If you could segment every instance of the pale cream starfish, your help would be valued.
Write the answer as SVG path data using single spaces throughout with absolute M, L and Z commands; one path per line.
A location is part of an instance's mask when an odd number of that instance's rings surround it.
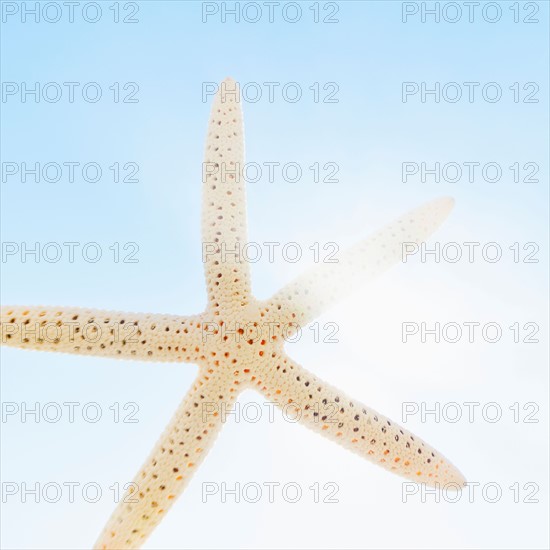
M 71 308 L 2 307 L 2 343 L 22 348 L 151 361 L 178 361 L 198 363 L 200 367 L 197 378 L 149 456 L 136 476 L 132 488 L 113 513 L 95 545 L 98 549 L 140 547 L 182 492 L 209 450 L 222 426 L 221 407 L 230 407 L 244 388 L 253 388 L 280 406 L 300 408 L 301 423 L 379 465 L 412 480 L 429 484 L 464 483 L 464 478 L 450 462 L 419 438 L 311 374 L 290 358 L 283 349 L 289 323 L 303 327 L 336 301 L 356 288 L 359 284 L 400 261 L 403 242 L 423 242 L 441 223 L 452 208 L 453 201 L 446 198 L 435 200 L 408 213 L 398 220 L 345 252 L 336 263 L 318 265 L 286 286 L 267 301 L 258 301 L 251 294 L 249 266 L 238 254 L 221 254 L 247 243 L 244 182 L 229 172 L 244 165 L 243 123 L 237 83 L 226 78 L 213 103 L 207 136 L 205 160 L 209 168 L 203 184 L 202 230 L 204 250 L 209 251 L 204 260 L 208 299 L 207 311 L 195 316 L 154 315 Z M 221 167 L 227 169 L 223 179 Z

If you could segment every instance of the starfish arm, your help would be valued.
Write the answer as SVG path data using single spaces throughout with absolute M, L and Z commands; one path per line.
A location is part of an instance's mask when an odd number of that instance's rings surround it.
M 343 252 L 335 263 L 323 263 L 313 267 L 278 291 L 271 299 L 264 302 L 265 316 L 269 321 L 291 320 L 301 326 L 305 326 L 338 301 L 350 294 L 359 286 L 377 276 L 402 260 L 404 246 L 408 246 L 410 250 L 428 238 L 446 218 L 455 203 L 451 198 L 441 198 L 429 202 L 409 212 L 389 225 Z
M 211 369 L 207 372 L 201 372 L 146 461 L 138 472 L 125 496 L 114 511 L 96 543 L 93 549 L 129 549 L 139 548 L 160 522 L 176 500 L 183 492 L 191 478 L 212 446 L 223 424 L 224 411 L 231 408 L 237 394 L 233 381 L 223 374 L 211 373 Z
M 224 311 L 247 304 L 250 299 L 250 278 L 248 262 L 242 256 L 242 247 L 247 243 L 246 210 L 246 195 L 245 184 L 242 172 L 244 164 L 244 143 L 243 122 L 239 88 L 237 83 L 229 78 L 221 83 L 212 105 L 202 174 L 203 184 L 202 229 L 202 251 L 208 295 L 209 308 L 217 312 Z
M 78 308 L 66 308 L 11 306 L 3 306 L 0 310 L 0 336 L 2 345 L 10 346 L 24 349 L 109 357 L 123 359 L 147 360 L 158 362 L 178 361 L 195 362 L 202 356 L 201 326 L 201 316 L 188 317 L 169 315 L 159 315 Z
M 461 473 L 447 459 L 421 439 L 373 410 L 349 397 L 343 392 L 322 381 L 296 363 L 283 353 L 274 359 L 275 363 L 263 377 L 257 388 L 271 401 L 284 408 L 292 418 L 296 414 L 302 424 L 348 449 L 392 472 L 414 481 L 434 485 L 456 484 L 460 486 L 464 486 L 465 480 Z M 289 403 L 295 404 L 289 412 Z

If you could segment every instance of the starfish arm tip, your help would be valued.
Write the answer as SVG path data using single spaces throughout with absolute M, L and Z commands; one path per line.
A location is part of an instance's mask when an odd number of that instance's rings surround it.
M 445 196 L 441 198 L 441 199 L 446 201 L 449 205 L 450 208 L 454 207 L 455 201 L 454 197 L 450 196 Z
M 453 209 L 456 202 L 454 198 L 450 196 L 443 196 L 435 199 L 431 202 L 434 208 L 438 213 L 439 223 L 442 223 L 448 216 Z
M 455 475 L 456 479 L 455 481 L 460 487 L 461 488 L 466 487 L 468 482 L 467 481 L 466 477 L 455 467 Z

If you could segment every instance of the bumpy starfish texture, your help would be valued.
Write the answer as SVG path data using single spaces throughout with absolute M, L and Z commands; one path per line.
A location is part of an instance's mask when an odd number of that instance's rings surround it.
M 199 364 L 198 376 L 136 477 L 129 491 L 113 513 L 95 545 L 97 549 L 140 547 L 182 492 L 208 452 L 223 424 L 221 410 L 231 408 L 242 389 L 253 388 L 281 407 L 295 407 L 301 414 L 299 422 L 350 450 L 391 471 L 417 482 L 464 485 L 464 478 L 450 462 L 418 437 L 308 372 L 283 352 L 289 326 L 303 326 L 365 281 L 400 262 L 403 243 L 422 243 L 441 223 L 452 209 L 452 199 L 437 199 L 414 210 L 342 254 L 338 263 L 317 265 L 265 301 L 257 301 L 251 294 L 249 265 L 238 252 L 247 241 L 245 188 L 239 172 L 244 163 L 244 136 L 238 85 L 226 78 L 214 100 L 208 129 L 203 184 L 202 229 L 208 304 L 205 313 L 192 316 L 155 315 L 72 308 L 2 307 L 2 343 L 20 348 L 151 361 L 179 361 Z

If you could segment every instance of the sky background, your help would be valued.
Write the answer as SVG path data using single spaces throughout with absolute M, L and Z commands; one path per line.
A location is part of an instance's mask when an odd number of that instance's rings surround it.
M 309 370 L 400 423 L 403 403 L 497 403 L 503 419 L 491 424 L 477 411 L 473 422 L 409 418 L 405 425 L 440 450 L 475 484 L 495 484 L 503 490 L 499 502 L 488 503 L 478 487 L 472 503 L 464 493 L 458 503 L 421 501 L 419 494 L 402 503 L 402 480 L 275 414 L 275 423 L 264 414 L 258 423 L 229 421 L 187 490 L 144 547 L 150 548 L 548 548 L 548 125 L 549 14 L 547 2 L 494 2 L 503 12 L 494 24 L 483 19 L 482 2 L 469 23 L 465 5 L 457 23 L 421 19 L 422 3 L 367 1 L 319 2 L 321 19 L 336 10 L 335 23 L 314 23 L 314 2 L 301 2 L 302 16 L 294 23 L 285 22 L 280 9 L 294 10 L 282 1 L 270 24 L 265 6 L 259 22 L 221 20 L 221 3 L 205 3 L 220 9 L 203 23 L 203 3 L 175 1 L 102 3 L 98 22 L 86 22 L 79 2 L 71 24 L 65 7 L 58 22 L 22 20 L 23 3 L 2 2 L 1 51 L 2 246 L 80 242 L 74 263 L 65 252 L 56 263 L 17 254 L 1 257 L 2 304 L 56 305 L 183 314 L 201 312 L 205 305 L 200 228 L 201 164 L 211 97 L 203 101 L 202 86 L 231 76 L 242 84 L 258 83 L 264 92 L 259 102 L 243 101 L 248 162 L 299 162 L 304 176 L 295 184 L 278 176 L 248 184 L 249 240 L 301 243 L 305 258 L 296 263 L 264 258 L 252 266 L 254 295 L 265 299 L 312 262 L 310 244 L 336 242 L 341 249 L 423 202 L 444 194 L 456 198 L 456 207 L 431 242 L 497 242 L 503 249 L 503 260 L 490 264 L 477 252 L 474 263 L 411 259 L 324 314 L 319 323 L 338 323 L 338 343 L 314 342 L 311 330 L 286 350 Z M 65 415 L 55 424 L 15 415 L 2 419 L 2 481 L 16 484 L 79 483 L 73 504 L 65 493 L 59 502 L 22 502 L 21 495 L 3 496 L 1 526 L 3 548 L 89 548 L 114 508 L 112 486 L 130 481 L 195 378 L 194 365 L 141 363 L 1 349 L 2 403 L 31 407 L 53 402 L 98 403 L 104 416 L 96 424 Z M 403 344 L 400 330 L 404 322 L 496 322 L 504 329 L 501 341 L 421 343 L 417 337 Z M 289 503 L 276 491 L 275 502 L 221 502 L 220 495 L 202 503 L 201 490 L 204 483 L 298 483 L 304 493 L 298 503 Z M 465 174 L 457 183 L 402 177 L 402 163 L 495 162 L 503 169 L 500 182 L 485 181 L 479 172 L 471 183 Z M 6 172 L 22 163 L 98 162 L 103 174 L 97 183 L 86 182 L 78 167 L 72 184 L 66 170 L 58 183 Z M 402 101 L 402 83 L 480 82 L 473 103 L 464 98 L 454 103 L 416 95 Z M 59 82 L 63 96 L 56 103 L 20 93 L 38 83 Z M 537 323 L 539 343 L 514 343 L 510 325 Z M 338 503 L 315 503 L 310 485 L 336 483 Z M 337 163 L 337 182 L 314 182 L 309 165 Z M 536 263 L 513 262 L 512 244 L 537 243 Z M 137 403 L 136 423 L 113 422 L 112 404 Z M 113 164 L 137 163 L 137 182 L 113 182 Z M 136 263 L 114 262 L 111 246 L 137 243 Z M 314 102 L 312 85 L 336 84 L 335 103 Z M 509 166 L 537 165 L 536 181 L 515 182 Z M 79 251 L 89 242 L 98 243 L 104 255 L 96 264 L 85 261 Z M 299 102 L 286 102 L 279 91 L 288 82 L 297 82 L 303 94 Z M 83 100 L 81 90 L 89 81 L 98 83 L 103 95 L 96 104 Z M 140 86 L 133 103 L 112 100 L 116 82 L 123 99 L 128 81 Z M 80 488 L 87 483 L 99 484 L 103 497 L 96 503 L 85 502 Z M 488 81 L 500 85 L 503 98 L 491 104 L 479 92 Z M 512 404 L 518 403 L 521 421 L 532 410 L 537 423 L 514 422 Z M 263 404 L 261 396 L 245 391 L 239 402 Z M 72 104 L 62 82 L 79 82 Z M 271 103 L 264 82 L 281 83 Z M 402 22 L 404 4 L 420 11 Z M 44 17 L 55 20 L 56 1 Z M 514 102 L 513 83 L 519 83 L 519 102 Z M 534 89 L 536 104 L 522 101 Z M 513 484 L 519 487 L 519 503 L 514 502 Z

